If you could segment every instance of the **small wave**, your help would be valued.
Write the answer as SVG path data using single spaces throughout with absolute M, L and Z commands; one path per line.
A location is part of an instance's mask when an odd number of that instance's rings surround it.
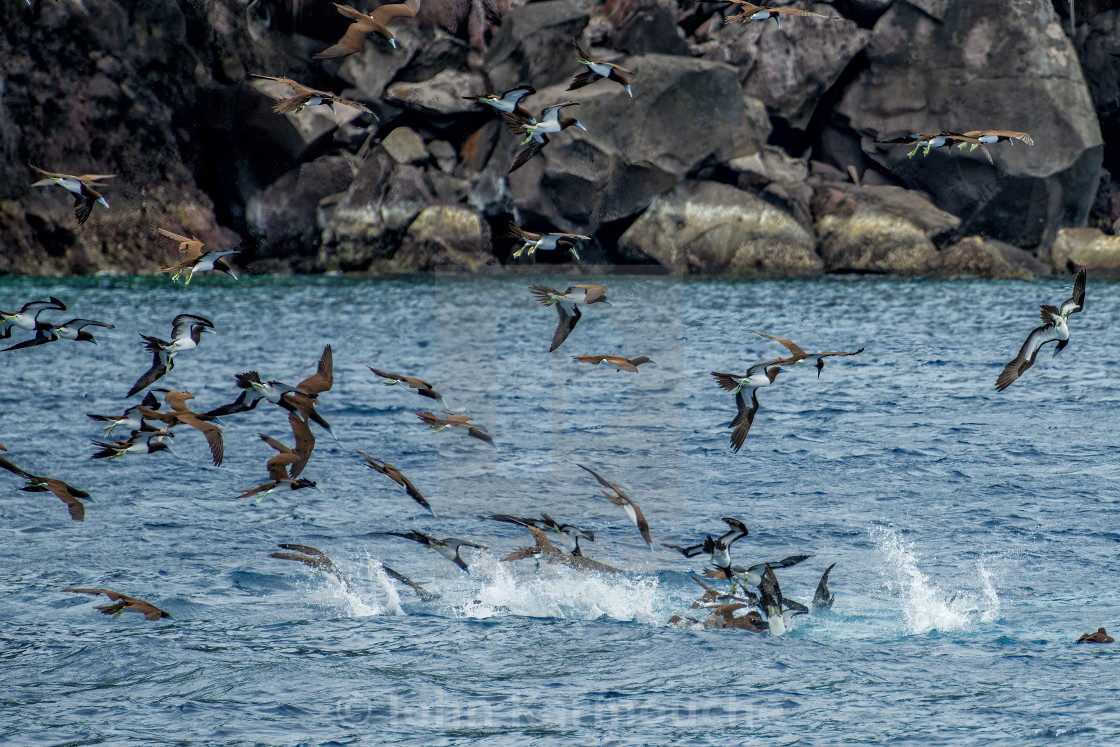
M 935 631 L 945 632 L 971 629 L 977 622 L 986 623 L 996 621 L 1000 611 L 1000 600 L 993 581 L 993 575 L 982 561 L 977 561 L 974 574 L 963 572 L 953 575 L 963 581 L 970 578 L 977 582 L 964 588 L 945 589 L 934 582 L 918 568 L 918 558 L 911 543 L 907 542 L 893 529 L 876 527 L 871 530 L 871 537 L 886 561 L 883 571 L 889 591 L 897 596 L 902 605 L 902 613 L 908 633 L 917 635 Z

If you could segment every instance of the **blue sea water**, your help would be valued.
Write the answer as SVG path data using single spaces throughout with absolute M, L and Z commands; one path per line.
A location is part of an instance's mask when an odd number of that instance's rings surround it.
M 562 287 L 574 278 L 530 274 L 498 277 L 423 276 L 399 279 L 204 277 L 183 289 L 164 278 L 0 279 L 0 309 L 54 294 L 70 307 L 43 319 L 95 318 L 115 323 L 97 346 L 66 342 L 0 354 L 0 439 L 14 464 L 68 481 L 95 496 L 84 523 L 73 522 L 53 495 L 19 492 L 19 478 L 0 472 L 0 744 L 272 745 L 458 744 L 1107 744 L 1120 738 L 1117 647 L 1074 645 L 1080 633 L 1120 626 L 1116 484 L 1120 434 L 1113 326 L 1120 304 L 1117 286 L 1089 279 L 1085 311 L 1072 319 L 1072 344 L 1052 362 L 1048 351 L 1011 389 L 994 392 L 995 377 L 1038 323 L 1037 305 L 1067 299 L 1072 282 L 938 281 L 866 277 L 744 282 L 632 276 L 578 277 L 606 284 L 615 306 L 593 305 L 557 353 L 547 353 L 557 315 L 533 302 L 526 286 L 539 281 Z M 318 407 L 339 438 L 322 432 L 305 474 L 322 488 L 238 501 L 237 492 L 265 481 L 270 450 L 257 433 L 292 441 L 284 413 L 268 404 L 224 419 L 225 463 L 214 468 L 200 434 L 181 428 L 172 454 L 90 460 L 100 428 L 85 413 L 120 413 L 128 387 L 151 363 L 136 333 L 166 338 L 172 316 L 185 311 L 211 318 L 217 327 L 158 384 L 193 392 L 199 412 L 234 400 L 233 374 L 248 370 L 293 384 L 312 373 L 325 343 L 334 350 L 335 382 Z M 723 529 L 723 516 L 740 517 L 751 531 L 732 551 L 738 565 L 810 552 L 811 560 L 778 573 L 785 595 L 808 602 L 822 570 L 832 563 L 833 610 L 800 617 L 786 637 L 668 627 L 699 594 L 690 576 L 704 567 L 659 544 L 692 542 Z M 860 356 L 829 361 L 821 376 L 795 368 L 759 394 L 761 408 L 741 453 L 728 449 L 734 400 L 713 385 L 709 370 L 736 371 L 785 351 L 751 329 L 793 338 L 808 350 L 865 350 Z M 595 531 L 586 555 L 628 571 L 617 578 L 498 558 L 532 542 L 528 532 L 485 516 L 542 512 Z M 366 365 L 424 378 L 496 438 L 497 450 L 454 429 L 433 434 L 412 414 L 436 404 L 373 377 Z M 60 593 L 70 586 L 107 587 L 150 601 L 172 614 L 160 622 L 98 615 L 93 597 Z M 367 532 L 413 530 L 479 542 L 470 576 L 419 544 Z M 653 550 L 578 464 L 587 464 L 626 489 L 646 513 L 655 542 Z M 285 541 L 326 551 L 352 583 L 267 556 Z M 359 449 L 397 465 L 432 503 L 435 519 L 353 452 Z M 637 375 L 574 363 L 576 353 L 650 355 Z M 383 576 L 382 561 L 442 596 L 427 603 Z

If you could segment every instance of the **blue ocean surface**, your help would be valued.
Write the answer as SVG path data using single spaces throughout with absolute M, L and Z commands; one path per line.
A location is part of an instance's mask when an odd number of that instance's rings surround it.
M 51 494 L 19 492 L 20 478 L 0 471 L 0 743 L 13 745 L 718 744 L 1108 744 L 1120 739 L 1117 645 L 1075 645 L 1081 633 L 1120 626 L 1120 533 L 1116 509 L 1120 435 L 1115 337 L 1119 287 L 1089 277 L 1085 310 L 1071 318 L 1071 345 L 1051 361 L 1049 344 L 1023 378 L 997 394 L 994 379 L 1039 322 L 1038 305 L 1069 298 L 1071 277 L 1034 282 L 833 277 L 812 280 L 737 282 L 640 276 L 564 277 L 542 273 L 494 277 L 436 275 L 392 279 L 198 277 L 186 289 L 162 278 L 0 279 L 0 309 L 53 295 L 69 306 L 42 319 L 97 318 L 117 325 L 98 334 L 102 346 L 66 341 L 0 354 L 0 437 L 13 464 L 84 488 L 96 499 L 79 524 Z M 265 433 L 291 445 L 286 413 L 267 403 L 224 419 L 225 463 L 213 467 L 202 434 L 179 426 L 175 452 L 91 460 L 102 427 L 85 413 L 120 414 L 129 385 L 152 364 L 137 333 L 168 339 L 173 315 L 202 314 L 216 325 L 156 386 L 191 391 L 196 412 L 234 401 L 234 374 L 250 370 L 293 385 L 313 373 L 324 344 L 333 346 L 335 381 L 318 405 L 338 439 L 313 425 L 318 443 L 304 474 L 321 488 L 239 500 L 238 492 L 267 481 Z M 724 530 L 723 516 L 743 519 L 751 533 L 732 547 L 736 565 L 807 553 L 811 559 L 777 573 L 786 596 L 808 603 L 822 571 L 832 563 L 833 609 L 798 617 L 787 636 L 669 627 L 672 615 L 692 615 L 705 557 L 687 559 L 660 543 L 689 544 Z M 865 349 L 860 355 L 787 371 L 759 394 L 760 408 L 741 452 L 728 448 L 734 400 L 715 386 L 709 371 L 736 371 L 786 352 L 751 329 L 791 338 L 809 351 Z M 525 529 L 485 518 L 494 512 L 533 517 L 542 512 L 595 532 L 584 553 L 627 572 L 613 577 L 501 556 L 534 542 Z M 602 282 L 615 306 L 592 305 L 559 351 L 547 353 L 558 315 L 533 301 L 527 285 Z M 497 450 L 455 428 L 434 434 L 413 413 L 440 406 L 372 375 L 367 366 L 423 378 L 495 438 Z M 60 592 L 75 587 L 106 587 L 152 602 L 172 615 L 162 621 L 97 614 L 106 598 Z M 489 549 L 466 551 L 470 575 L 420 544 L 370 531 L 413 531 L 471 540 Z M 578 463 L 621 485 L 645 512 L 653 535 L 653 549 Z M 328 554 L 351 583 L 270 555 L 282 543 L 310 544 Z M 363 462 L 356 449 L 396 465 L 431 503 L 437 519 Z M 651 356 L 636 375 L 574 362 L 579 353 Z M 380 571 L 382 561 L 441 596 L 427 603 Z

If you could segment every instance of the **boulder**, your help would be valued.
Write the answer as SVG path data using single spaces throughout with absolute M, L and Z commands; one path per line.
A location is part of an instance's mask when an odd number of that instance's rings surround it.
M 827 271 L 921 275 L 935 272 L 940 262 L 934 239 L 944 238 L 960 225 L 959 219 L 937 208 L 919 193 L 892 186 L 856 186 L 852 184 L 834 183 L 815 186 L 813 202 L 819 250 Z
M 673 0 L 607 0 L 602 6 L 614 30 L 609 45 L 611 49 L 630 55 L 656 53 L 675 55 L 689 55 L 689 48 L 683 32 L 676 21 L 681 6 Z
M 449 71 L 440 72 L 430 79 L 420 82 L 397 82 L 388 87 L 385 95 L 387 100 L 406 108 L 426 114 L 440 114 L 447 115 L 478 111 L 476 102 L 464 99 L 466 95 L 485 93 L 487 86 L 484 76 L 476 72 Z
M 372 150 L 360 167 L 345 196 L 336 205 L 325 229 L 317 264 L 322 269 L 351 271 L 368 269 L 374 261 L 392 256 L 398 250 L 403 235 L 416 216 L 432 201 L 433 195 L 421 169 L 413 165 L 397 164 L 382 147 Z
M 647 211 L 624 233 L 619 242 L 619 252 L 625 257 L 648 255 L 664 266 L 679 272 L 708 274 L 801 276 L 821 273 L 824 264 L 816 253 L 814 237 L 788 214 L 754 195 L 731 186 L 713 182 L 683 183 L 656 199 Z
M 775 27 L 773 21 L 724 24 L 713 30 L 712 37 L 720 43 L 705 54 L 705 58 L 729 63 L 738 67 L 744 92 L 763 101 L 771 115 L 784 119 L 794 128 L 805 129 L 821 97 L 833 84 L 842 72 L 867 44 L 871 32 L 857 26 L 855 22 L 839 17 L 831 6 L 817 4 L 812 10 L 834 17 L 834 21 L 811 17 L 786 17 L 781 28 Z M 739 11 L 735 6 L 728 14 Z
M 547 0 L 514 8 L 502 18 L 501 28 L 491 44 L 484 63 L 493 86 L 493 92 L 499 92 L 524 84 L 530 84 L 539 89 L 577 74 L 583 66 L 576 61 L 571 39 L 580 35 L 588 20 L 588 14 L 563 0 Z
M 436 269 L 459 269 L 467 271 L 475 271 L 484 266 L 497 264 L 497 260 L 491 251 L 489 226 L 475 210 L 459 205 L 430 205 L 423 210 L 409 226 L 400 249 L 393 258 L 392 265 L 395 270 L 406 272 Z
M 1096 228 L 1076 228 L 1059 230 L 1051 255 L 1051 264 L 1057 273 L 1066 273 L 1078 268 L 1086 268 L 1091 277 L 1120 277 L 1120 236 L 1109 235 Z
M 971 276 L 984 278 L 1032 280 L 1038 275 L 1049 274 L 1049 268 L 1037 259 L 1033 254 L 1017 247 L 998 241 L 977 236 L 970 236 L 941 251 L 936 271 L 943 276 Z
M 760 150 L 769 134 L 769 123 L 759 102 L 742 95 L 735 69 L 725 64 L 665 55 L 647 55 L 624 59 L 621 63 L 637 72 L 633 100 L 616 83 L 605 79 L 580 90 L 580 105 L 565 110 L 565 116 L 577 116 L 588 132 L 569 128 L 553 137 L 542 153 L 509 177 L 517 207 L 584 234 L 595 232 L 603 223 L 625 218 L 646 208 L 656 196 L 669 190 L 704 162 L 721 163 Z M 505 148 L 498 146 L 492 159 L 513 158 L 520 145 L 507 135 Z M 563 84 L 539 93 L 541 101 L 564 101 Z
M 1049 0 L 1027 0 L 1015 3 L 963 3 L 944 0 L 897 0 L 877 22 L 865 52 L 869 65 L 851 83 L 837 109 L 864 138 L 864 151 L 908 186 L 928 193 L 939 207 L 964 218 L 963 233 L 989 236 L 1021 246 L 1042 244 L 1061 226 L 1084 224 L 1096 188 L 1102 155 L 1102 137 L 1077 57 Z M 1038 146 L 1002 143 L 989 146 L 995 162 L 990 165 L 981 151 L 935 150 L 926 157 L 907 158 L 908 147 L 875 144 L 872 139 L 941 130 L 963 131 L 988 129 L 1028 131 Z
M 247 206 L 246 215 L 250 229 L 260 242 L 255 255 L 258 259 L 281 258 L 307 262 L 318 253 L 322 225 L 317 225 L 317 207 L 323 198 L 346 189 L 353 179 L 355 170 L 348 158 L 341 156 L 324 156 L 314 161 L 303 164 L 289 172 L 250 199 Z
M 429 158 L 429 154 L 420 136 L 413 129 L 406 127 L 398 127 L 385 136 L 381 144 L 384 149 L 395 162 L 403 164 L 418 164 L 426 162 Z

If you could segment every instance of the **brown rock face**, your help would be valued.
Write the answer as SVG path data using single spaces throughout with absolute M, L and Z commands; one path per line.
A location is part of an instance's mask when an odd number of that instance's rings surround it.
M 1030 280 L 1041 274 L 1048 274 L 1048 268 L 1029 252 L 1005 243 L 976 236 L 971 236 L 940 252 L 937 272 L 944 276 L 972 276 L 986 278 L 1017 279 Z
M 1078 229 L 1064 229 L 1059 232 L 1052 251 L 1051 262 L 1055 271 L 1061 273 L 1069 272 L 1076 268 L 1086 268 L 1092 277 L 1120 277 L 1120 237 L 1108 235 L 1096 228 L 1080 228 Z
M 642 252 L 675 271 L 688 273 L 746 275 L 810 275 L 820 273 L 824 264 L 816 253 L 814 237 L 788 214 L 759 198 L 730 186 L 711 182 L 699 182 L 678 187 L 657 198 L 650 207 L 621 238 L 619 248 L 624 255 Z
M 1061 225 L 1080 225 L 1085 220 L 1097 186 L 1102 154 L 1101 134 L 1076 55 L 1049 1 L 1033 0 L 1012 4 L 897 0 L 876 24 L 866 51 L 869 66 L 848 89 L 838 109 L 856 131 L 878 138 L 937 131 L 1016 130 L 1029 132 L 1037 146 L 1002 143 L 989 146 L 996 163 L 990 165 L 979 150 L 972 153 L 945 148 L 907 159 L 908 147 L 876 145 L 865 137 L 864 147 L 869 156 L 902 180 L 907 187 L 928 192 L 939 207 L 963 218 L 962 232 L 982 234 L 1023 246 L 1035 246 Z
M 474 271 L 485 265 L 497 265 L 497 260 L 490 250 L 491 239 L 489 228 L 477 212 L 459 205 L 433 205 L 424 209 L 409 227 L 400 250 L 393 258 L 392 268 L 399 271 L 415 271 L 441 268 Z

